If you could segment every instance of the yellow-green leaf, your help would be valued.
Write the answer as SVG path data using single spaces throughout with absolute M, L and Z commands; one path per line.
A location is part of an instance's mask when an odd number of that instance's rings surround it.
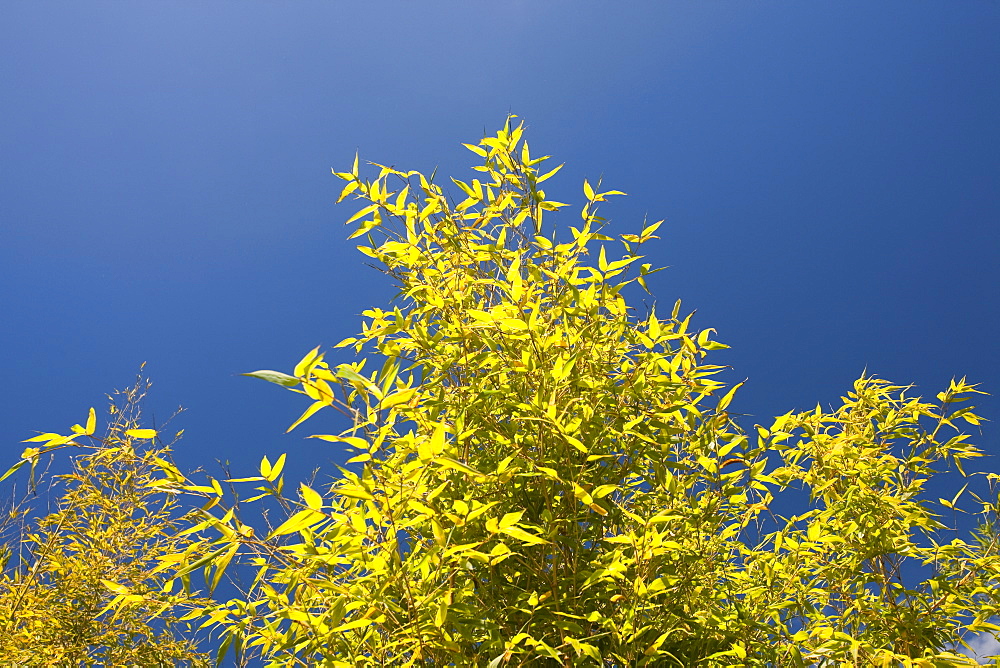
M 401 390 L 393 393 L 387 396 L 381 401 L 380 406 L 383 409 L 388 409 L 400 404 L 410 401 L 416 393 L 416 388 L 411 388 L 409 389 Z
M 498 526 L 500 530 L 508 528 L 518 523 L 523 515 L 523 511 L 517 511 L 515 512 L 505 513 L 503 517 L 498 521 Z
M 437 457 L 433 459 L 434 463 L 443 468 L 447 468 L 462 472 L 477 478 L 485 478 L 484 474 L 463 463 L 448 457 Z
M 300 492 L 306 504 L 310 509 L 318 511 L 322 509 L 323 503 L 321 495 L 311 488 L 303 483 L 300 486 Z
M 36 436 L 26 439 L 21 442 L 35 442 L 52 441 L 64 438 L 71 441 L 72 437 L 63 437 L 62 435 L 54 433 L 42 433 Z
M 434 618 L 434 623 L 435 627 L 439 628 L 443 627 L 447 619 L 448 607 L 448 596 L 442 596 L 439 600 L 437 609 Z
M 593 499 L 591 495 L 582 487 L 578 483 L 572 483 L 575 497 L 579 500 L 586 505 L 590 505 L 593 503 Z
M 366 500 L 374 500 L 374 496 L 364 489 L 356 485 L 347 485 L 334 489 L 334 491 L 343 496 L 344 496 Z
M 296 513 L 270 533 L 269 538 L 293 533 L 307 527 L 317 524 L 325 519 L 325 515 L 312 509 L 305 509 Z
M 108 589 L 116 594 L 125 596 L 131 594 L 129 588 L 119 583 L 103 579 L 101 579 L 102 584 Z
M 560 171 L 564 164 L 564 163 L 558 166 L 552 170 L 541 176 L 536 179 L 536 183 L 541 183 L 550 178 Z
M 306 420 L 322 408 L 328 404 L 323 401 L 316 401 L 307 408 L 303 413 L 286 431 L 286 433 L 292 432 L 292 430 Z
M 462 144 L 469 150 L 484 158 L 488 155 L 487 151 L 478 146 L 467 143 Z
M 422 439 L 418 444 L 418 457 L 423 461 L 428 461 L 439 455 L 443 452 L 445 445 L 445 439 L 446 425 L 439 423 L 435 429 L 430 439 Z
M 548 544 L 548 541 L 534 534 L 530 533 L 519 527 L 515 526 L 510 526 L 512 527 L 501 528 L 501 532 L 525 543 L 535 545 Z
M 366 215 L 375 211 L 379 208 L 379 204 L 372 204 L 363 208 L 357 212 L 350 218 L 344 224 L 349 224 L 353 222 Z
M 368 626 L 375 622 L 374 620 L 366 618 L 361 618 L 338 626 L 328 632 L 330 634 L 343 632 L 354 629 Z
M 344 187 L 341 193 L 336 202 L 337 203 L 341 202 L 349 195 L 360 186 L 358 181 L 351 181 Z
M 286 458 L 286 454 L 283 453 L 274 464 L 269 474 L 265 478 L 269 481 L 275 481 L 280 475 L 284 466 Z
M 358 449 L 368 449 L 368 441 L 362 438 L 353 436 L 345 436 L 318 434 L 308 436 L 308 438 L 316 438 L 330 442 L 342 442 Z
M 96 415 L 95 410 L 92 406 L 90 409 L 88 418 L 86 423 L 86 427 L 84 435 L 91 435 L 95 433 L 96 427 Z
M 303 357 L 294 368 L 293 375 L 297 377 L 302 377 L 313 363 L 317 361 L 321 356 L 319 354 L 320 347 L 318 346 Z
M 717 409 L 720 412 L 724 410 L 729 406 L 737 391 L 744 385 L 745 381 L 737 384 L 730 389 L 719 402 Z
M 13 474 L 17 471 L 23 466 L 30 461 L 27 459 L 21 459 L 18 463 L 14 465 L 1 475 L 0 476 L 0 481 L 4 480 Z
M 239 542 L 232 544 L 227 551 L 220 556 L 213 564 L 214 572 L 209 583 L 209 592 L 213 592 L 218 585 L 229 564 L 239 548 Z
M 268 370 L 259 370 L 254 372 L 239 374 L 241 375 L 260 379 L 286 387 L 294 387 L 300 383 L 298 378 L 279 372 Z

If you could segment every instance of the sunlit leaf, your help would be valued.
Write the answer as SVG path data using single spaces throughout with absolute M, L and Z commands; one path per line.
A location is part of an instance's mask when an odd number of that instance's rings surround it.
M 312 509 L 305 509 L 296 513 L 272 531 L 269 538 L 290 534 L 314 525 L 326 519 L 325 515 Z
M 241 374 L 241 375 L 260 379 L 286 387 L 292 387 L 297 386 L 300 382 L 298 378 L 280 372 L 267 370 L 259 370 L 254 372 Z
M 321 356 L 319 353 L 320 347 L 318 346 L 304 356 L 296 365 L 292 374 L 297 377 L 301 377 L 305 375 L 307 371 Z
M 300 492 L 306 504 L 310 509 L 318 511 L 322 509 L 323 503 L 322 497 L 314 490 L 303 483 L 300 486 Z
M 307 436 L 310 438 L 316 438 L 330 442 L 343 442 L 356 449 L 368 449 L 368 442 L 363 438 L 352 436 L 326 435 L 319 434 Z
M 321 409 L 329 404 L 323 401 L 316 401 L 309 406 L 297 420 L 290 425 L 286 431 L 287 434 Z

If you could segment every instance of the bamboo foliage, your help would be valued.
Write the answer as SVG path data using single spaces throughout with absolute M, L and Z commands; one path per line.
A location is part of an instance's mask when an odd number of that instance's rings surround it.
M 739 386 L 725 386 L 708 354 L 723 347 L 711 329 L 698 329 L 680 305 L 641 313 L 627 303 L 656 270 L 641 254 L 662 222 L 613 237 L 598 208 L 620 192 L 584 181 L 580 217 L 557 232 L 551 219 L 566 216 L 541 186 L 560 169 L 531 154 L 522 125 L 510 118 L 496 134 L 467 146 L 479 162 L 470 181 L 454 180 L 456 199 L 425 175 L 375 164 L 373 177 L 358 166 L 334 175 L 345 183 L 340 199 L 362 204 L 349 220 L 361 250 L 400 290 L 395 306 L 365 310 L 361 331 L 329 352 L 313 349 L 288 373 L 263 369 L 249 374 L 305 396 L 307 403 L 289 431 L 329 408 L 346 417 L 346 430 L 310 435 L 348 450 L 349 460 L 326 484 L 285 484 L 285 456 L 264 460 L 251 476 L 196 483 L 163 460 L 156 489 L 198 500 L 198 517 L 179 534 L 191 546 L 160 556 L 156 572 L 190 587 L 192 574 L 202 573 L 210 593 L 234 568 L 253 572 L 252 584 L 226 600 L 175 599 L 124 589 L 114 601 L 120 611 L 162 600 L 211 628 L 221 643 L 219 656 L 261 657 L 274 666 L 897 666 L 975 665 L 956 651 L 973 634 L 999 632 L 997 496 L 979 498 L 980 529 L 963 535 L 942 523 L 942 515 L 966 501 L 928 498 L 929 479 L 982 455 L 961 429 L 981 420 L 965 402 L 980 391 L 962 379 L 928 402 L 879 378 L 862 376 L 836 407 L 782 415 L 767 427 L 742 428 L 729 413 Z M 251 522 L 245 509 L 271 501 L 284 511 L 278 522 Z
M 154 574 L 162 556 L 192 547 L 192 543 L 176 537 L 181 519 L 174 496 L 159 489 L 161 463 L 170 449 L 154 445 L 155 431 L 139 427 L 139 406 L 146 387 L 142 382 L 112 398 L 110 421 L 106 435 L 98 438 L 96 413 L 92 408 L 84 425 L 74 425 L 69 436 L 47 433 L 34 437 L 20 460 L 3 478 L 27 464 L 33 471 L 44 455 L 60 449 L 76 452 L 69 472 L 57 476 L 50 491 L 56 507 L 46 514 L 32 514 L 26 505 L 15 506 L 8 515 L 3 568 L 0 582 L 0 666 L 123 666 L 210 665 L 208 657 L 198 651 L 189 625 L 178 622 L 169 607 L 189 597 L 183 594 L 170 594 L 170 579 Z M 131 604 L 114 610 L 113 603 L 125 601 Z

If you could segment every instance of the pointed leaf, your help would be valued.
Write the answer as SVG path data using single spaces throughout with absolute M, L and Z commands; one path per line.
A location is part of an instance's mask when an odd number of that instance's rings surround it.
M 293 387 L 299 384 L 300 381 L 295 377 L 280 372 L 268 370 L 259 370 L 254 372 L 239 374 L 241 375 L 261 379 L 273 383 L 287 387 Z
M 307 506 L 312 510 L 321 511 L 323 504 L 323 500 L 320 494 L 311 488 L 304 484 L 300 484 L 300 492 Z
M 477 478 L 485 478 L 484 474 L 459 461 L 446 457 L 437 457 L 432 461 L 440 467 L 456 470 Z
M 537 545 L 542 544 L 548 544 L 548 541 L 534 534 L 528 532 L 516 526 L 504 528 L 499 529 L 504 533 L 524 543 Z
M 96 427 L 96 416 L 95 409 L 91 406 L 85 428 L 84 435 L 91 435 L 95 433 Z
M 295 367 L 293 372 L 293 376 L 300 377 L 304 376 L 309 367 L 321 357 L 319 354 L 320 346 L 317 346 L 303 357 Z
M 23 459 L 16 464 L 11 467 L 5 472 L 0 476 L 0 481 L 4 480 L 13 474 L 23 466 L 28 463 L 29 460 Z
M 112 581 L 101 579 L 102 584 L 108 589 L 116 594 L 121 595 L 128 595 L 131 593 L 128 587 Z
M 302 529 L 316 524 L 325 519 L 325 515 L 310 509 L 305 509 L 296 513 L 269 534 L 269 539 L 274 537 L 293 533 Z
M 307 438 L 316 438 L 330 442 L 341 442 L 346 443 L 352 447 L 360 449 L 368 449 L 368 442 L 363 438 L 351 436 L 343 436 L 318 434 L 316 435 L 311 435 Z
M 273 481 L 279 477 L 283 469 L 285 462 L 286 458 L 286 454 L 284 452 L 276 461 L 272 467 L 270 474 L 267 478 L 269 481 Z
M 307 408 L 303 413 L 286 431 L 286 433 L 292 432 L 292 430 L 306 420 L 322 408 L 328 404 L 322 401 L 316 401 Z

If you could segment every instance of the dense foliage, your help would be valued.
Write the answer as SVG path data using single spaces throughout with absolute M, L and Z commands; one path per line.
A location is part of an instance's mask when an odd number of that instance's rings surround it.
M 503 130 L 468 148 L 482 160 L 472 182 L 454 181 L 464 198 L 457 202 L 425 175 L 376 165 L 377 177 L 363 178 L 358 165 L 337 175 L 364 206 L 350 218 L 362 251 L 393 279 L 400 293 L 396 307 L 367 309 L 361 333 L 338 344 L 370 358 L 333 364 L 316 348 L 292 370 L 248 373 L 301 393 L 311 401 L 292 429 L 326 407 L 343 413 L 349 426 L 342 433 L 312 436 L 349 448 L 350 458 L 328 484 L 285 488 L 284 457 L 262 461 L 258 475 L 227 481 L 256 486 L 250 499 L 224 493 L 219 481 L 193 482 L 161 458 L 155 493 L 177 492 L 204 499 L 200 517 L 181 536 L 193 544 L 159 556 L 157 571 L 187 583 L 201 569 L 212 590 L 229 568 L 253 569 L 253 584 L 227 600 L 172 599 L 121 577 L 114 602 L 121 616 L 164 600 L 205 621 L 237 657 L 263 656 L 276 666 L 533 665 L 629 666 L 964 665 L 970 660 L 954 652 L 965 638 L 1000 631 L 991 621 L 1000 611 L 996 498 L 981 500 L 979 530 L 962 535 L 941 523 L 941 512 L 960 501 L 928 498 L 929 478 L 982 454 L 958 428 L 980 420 L 964 402 L 978 391 L 962 379 L 927 402 L 879 378 L 861 377 L 837 407 L 783 415 L 747 433 L 727 412 L 737 391 L 716 379 L 722 368 L 705 361 L 709 352 L 722 347 L 675 304 L 669 313 L 638 313 L 625 299 L 653 270 L 639 255 L 660 224 L 612 238 L 596 208 L 614 194 L 584 182 L 580 223 L 557 234 L 544 219 L 563 207 L 539 188 L 551 175 L 509 119 Z M 272 525 L 247 519 L 246 504 L 271 501 L 286 514 Z
M 140 427 L 139 406 L 146 387 L 142 382 L 112 398 L 109 429 L 103 438 L 96 436 L 97 416 L 92 408 L 85 425 L 75 425 L 70 436 L 45 433 L 28 440 L 39 445 L 26 448 L 19 463 L 4 478 L 23 465 L 30 465 L 34 485 L 35 470 L 43 454 L 67 448 L 80 452 L 68 473 L 57 475 L 50 490 L 54 508 L 48 513 L 37 513 L 27 500 L 11 508 L 7 515 L 0 592 L 0 666 L 112 666 L 211 665 L 207 657 L 197 651 L 190 628 L 172 616 L 169 605 L 189 598 L 184 595 L 166 596 L 169 579 L 155 574 L 161 557 L 198 546 L 178 535 L 180 523 L 174 494 L 165 494 L 158 480 L 169 449 L 150 445 L 155 432 Z M 115 610 L 109 605 L 117 594 L 127 594 L 133 605 Z

